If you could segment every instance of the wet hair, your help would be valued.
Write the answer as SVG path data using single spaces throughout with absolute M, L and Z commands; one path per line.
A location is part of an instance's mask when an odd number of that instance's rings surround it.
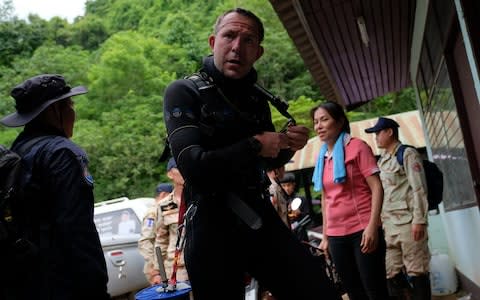
M 214 28 L 214 33 L 217 34 L 220 29 L 220 25 L 223 20 L 228 14 L 235 13 L 239 14 L 248 18 L 252 20 L 256 23 L 258 32 L 259 40 L 260 44 L 263 41 L 264 37 L 264 27 L 262 22 L 258 16 L 257 16 L 252 12 L 248 10 L 242 8 L 236 7 L 238 8 L 231 9 L 225 12 L 220 16 L 217 19 Z
M 320 104 L 311 109 L 310 114 L 311 120 L 312 118 L 313 121 L 315 112 L 320 108 L 321 108 L 327 111 L 330 116 L 337 122 L 341 122 L 341 121 L 345 122 L 343 124 L 342 131 L 347 132 L 345 133 L 350 133 L 350 126 L 349 121 L 342 106 L 335 102 L 329 101 Z

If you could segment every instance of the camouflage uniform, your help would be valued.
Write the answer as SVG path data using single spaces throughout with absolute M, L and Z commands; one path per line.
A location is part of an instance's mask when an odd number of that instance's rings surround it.
M 155 248 L 159 246 L 162 251 L 162 255 L 168 279 L 172 274 L 173 264 L 173 260 L 175 256 L 175 245 L 177 242 L 178 216 L 179 204 L 174 200 L 173 193 L 159 201 L 157 208 L 157 219 L 155 223 L 156 234 L 155 243 Z M 183 251 L 177 264 L 178 268 L 177 271 L 177 280 L 188 280 L 187 270 L 185 268 L 185 263 L 183 257 Z
M 429 269 L 430 253 L 428 247 L 428 239 L 427 232 L 422 240 L 414 241 L 412 237 L 412 224 L 428 224 L 428 209 L 426 180 L 421 158 L 417 150 L 411 147 L 406 148 L 404 154 L 404 166 L 399 165 L 395 154 L 400 144 L 395 147 L 394 154 L 383 153 L 378 163 L 381 171 L 380 175 L 384 191 L 384 198 L 381 216 L 387 245 L 386 264 L 387 278 L 392 278 L 401 272 L 404 266 L 408 275 L 413 276 L 419 276 L 428 273 Z
M 138 243 L 139 252 L 143 256 L 145 260 L 144 269 L 144 273 L 148 281 L 151 282 L 154 275 L 158 275 L 158 267 L 156 264 L 154 247 L 155 237 L 155 221 L 157 218 L 157 205 L 152 205 L 154 206 L 149 207 L 145 215 L 142 223 L 141 236 Z

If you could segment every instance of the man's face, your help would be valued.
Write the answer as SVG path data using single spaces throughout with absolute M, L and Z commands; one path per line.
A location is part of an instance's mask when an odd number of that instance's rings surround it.
M 67 138 L 71 138 L 73 136 L 73 132 L 74 124 L 76 116 L 74 108 L 74 103 L 71 98 L 67 98 L 54 103 L 47 108 L 43 114 L 48 123 L 49 123 L 57 129 L 64 133 Z
M 393 138 L 393 133 L 391 128 L 386 128 L 388 129 L 384 129 L 377 132 L 375 132 L 375 137 L 378 148 L 379 148 L 383 149 L 388 147 L 392 142 Z
M 254 63 L 260 58 L 263 53 L 263 49 L 260 45 L 258 30 L 255 22 L 249 18 L 237 13 L 230 13 L 224 17 L 218 27 L 218 33 L 209 37 L 209 43 L 214 55 L 214 62 L 217 69 L 226 77 L 234 79 L 239 79 L 244 77 L 249 73 L 252 68 Z
M 293 195 L 293 194 L 295 190 L 295 182 L 284 182 L 286 183 L 281 183 L 281 185 L 282 187 L 289 196 Z
M 171 168 L 167 173 L 167 175 L 169 178 L 174 184 L 175 185 L 184 185 L 184 179 L 180 172 L 177 168 Z
M 157 201 L 157 202 L 165 198 L 170 195 L 170 193 L 165 191 L 161 191 L 155 198 Z

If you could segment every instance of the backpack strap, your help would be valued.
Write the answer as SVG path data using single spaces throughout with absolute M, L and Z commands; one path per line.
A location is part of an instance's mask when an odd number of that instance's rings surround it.
M 38 136 L 28 140 L 17 148 L 18 149 L 13 150 L 12 148 L 12 150 L 19 154 L 22 157 L 32 149 L 35 145 L 38 142 L 52 138 L 53 136 L 48 135 L 46 136 Z
M 402 144 L 398 147 L 398 148 L 395 154 L 396 156 L 397 161 L 402 167 L 404 164 L 404 153 L 406 148 L 409 147 L 413 147 L 408 145 Z

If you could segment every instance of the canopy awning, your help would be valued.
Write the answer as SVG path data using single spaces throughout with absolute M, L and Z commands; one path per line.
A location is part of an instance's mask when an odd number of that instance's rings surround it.
M 399 133 L 400 142 L 414 146 L 418 148 L 425 147 L 425 140 L 420 116 L 418 111 L 412 111 L 388 116 L 386 117 L 393 119 L 398 122 L 400 126 Z M 307 144 L 303 149 L 296 152 L 292 159 L 291 163 L 286 164 L 286 171 L 293 171 L 308 168 L 314 168 L 316 161 L 322 142 L 318 137 L 314 137 L 309 140 Z M 350 123 L 351 131 L 351 135 L 365 141 L 372 149 L 375 155 L 379 155 L 382 151 L 377 146 L 375 139 L 375 134 L 369 134 L 365 133 L 365 129 L 374 126 L 378 118 L 371 119 L 360 121 Z

